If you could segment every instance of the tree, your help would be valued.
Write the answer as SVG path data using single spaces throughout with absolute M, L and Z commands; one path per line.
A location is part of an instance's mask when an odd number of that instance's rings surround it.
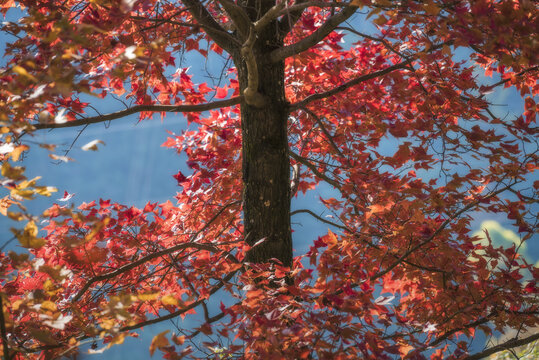
M 204 316 L 200 326 L 180 334 L 161 333 L 154 338 L 149 353 L 159 350 L 165 358 L 344 358 L 477 359 L 539 339 L 539 334 L 518 335 L 501 345 L 473 351 L 469 342 L 481 332 L 488 336 L 507 329 L 524 330 L 538 325 L 537 268 L 517 255 L 517 248 L 497 248 L 474 237 L 471 221 L 475 212 L 505 213 L 517 229 L 523 244 L 536 232 L 537 181 L 530 180 L 537 165 L 536 106 L 538 61 L 537 4 L 528 0 L 406 0 L 298 1 L 242 0 L 234 1 L 72 0 L 1 0 L 3 14 L 19 5 L 25 12 L 18 22 L 4 22 L 1 30 L 15 38 L 6 48 L 7 63 L 0 75 L 3 187 L 10 193 L 2 199 L 2 214 L 25 224 L 14 235 L 31 254 L 1 253 L 3 314 L 0 320 L 4 359 L 73 357 L 82 342 L 100 337 L 109 346 L 119 344 L 142 327 L 198 312 Z M 176 195 L 177 203 L 148 203 L 142 210 L 103 200 L 70 208 L 56 204 L 39 217 L 28 212 L 22 202 L 36 195 L 49 195 L 54 189 L 27 179 L 19 162 L 36 131 L 111 121 L 136 113 L 145 121 L 155 114 L 183 113 L 196 129 L 171 135 L 164 145 L 186 154 L 192 173 L 174 175 L 183 190 Z M 313 241 L 309 251 L 293 256 L 291 216 L 306 213 L 332 228 Z M 182 62 L 183 53 L 197 53 L 211 61 L 219 56 L 230 61 L 218 83 L 197 83 Z M 338 196 L 320 199 L 333 216 L 323 217 L 309 209 L 290 210 L 291 199 L 322 184 L 329 184 Z M 518 91 L 525 104 L 520 114 L 499 114 L 488 100 L 489 93 L 502 87 Z M 104 115 L 83 99 L 85 94 L 99 98 L 122 97 L 126 108 Z M 52 159 L 69 160 L 55 153 L 53 144 L 40 144 L 51 150 Z M 37 226 L 42 219 L 49 220 L 41 234 Z

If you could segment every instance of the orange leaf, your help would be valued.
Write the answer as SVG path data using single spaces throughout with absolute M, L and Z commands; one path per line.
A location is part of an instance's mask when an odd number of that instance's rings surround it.
M 328 229 L 328 234 L 324 240 L 325 243 L 330 247 L 337 244 L 338 242 L 338 240 L 335 234 Z
M 399 343 L 399 352 L 403 358 L 412 350 L 414 349 L 414 347 L 408 344 L 403 343 Z
M 374 204 L 370 206 L 369 205 L 369 210 L 366 214 L 366 215 L 367 220 L 373 214 L 383 212 L 386 210 L 391 208 L 392 207 L 392 203 L 388 203 L 384 205 L 376 204 Z
M 150 354 L 152 357 L 155 351 L 155 350 L 169 345 L 169 342 L 165 335 L 169 332 L 169 330 L 165 330 L 157 335 L 153 338 L 149 348 Z
M 15 148 L 10 154 L 11 157 L 13 161 L 18 161 L 19 158 L 23 151 L 25 151 L 29 149 L 30 148 L 26 145 L 20 145 L 16 147 Z
M 4 198 L 0 199 L 0 214 L 7 216 L 7 211 L 12 204 L 17 203 L 9 198 L 9 196 L 5 196 Z

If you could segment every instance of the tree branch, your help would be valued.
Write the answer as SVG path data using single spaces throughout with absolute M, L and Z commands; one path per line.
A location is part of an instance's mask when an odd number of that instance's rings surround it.
M 285 2 L 280 2 L 282 3 L 278 3 L 271 8 L 258 20 L 254 23 L 255 30 L 258 32 L 262 30 L 265 27 L 272 21 L 278 17 L 279 16 L 279 12 L 285 7 Z
M 350 231 L 347 227 L 338 224 L 325 219 L 321 217 L 315 213 L 310 210 L 306 209 L 300 209 L 298 210 L 292 211 L 290 214 L 291 216 L 300 213 L 306 213 L 312 216 L 320 221 L 340 229 Z
M 348 3 L 340 2 L 333 2 L 311 1 L 307 1 L 303 2 L 299 1 L 294 4 L 287 7 L 279 12 L 279 16 L 288 14 L 288 13 L 300 11 L 310 7 L 327 8 L 334 8 L 338 7 L 343 8 L 349 5 Z
M 285 16 L 280 20 L 278 24 L 279 28 L 279 34 L 283 39 L 291 30 L 300 18 L 301 18 L 303 11 L 306 7 L 298 8 L 293 10 L 289 10 L 292 6 L 287 6 L 283 11 L 287 12 Z M 305 0 L 297 0 L 297 6 L 306 2 Z
M 337 14 L 331 17 L 319 28 L 310 35 L 291 45 L 282 47 L 271 52 L 269 56 L 272 63 L 275 63 L 283 60 L 288 57 L 298 54 L 312 47 L 322 40 L 334 30 L 338 26 L 352 16 L 358 8 L 354 6 L 347 6 Z
M 145 326 L 154 324 L 168 320 L 174 318 L 183 314 L 190 310 L 195 308 L 202 304 L 207 299 L 205 298 L 197 300 L 181 309 L 169 314 L 153 319 L 148 320 L 132 325 L 123 327 L 119 329 L 120 332 L 124 332 L 141 328 Z M 208 294 L 208 297 L 212 295 L 222 288 L 239 270 L 235 270 L 222 279 L 221 279 L 219 284 L 212 287 Z
M 183 4 L 188 8 L 191 14 L 202 27 L 207 34 L 222 48 L 228 52 L 231 53 L 234 48 L 238 46 L 239 42 L 237 38 L 230 34 L 224 29 L 219 24 L 213 17 L 202 3 L 198 0 L 182 0 Z
M 185 313 L 199 306 L 207 299 L 203 298 L 204 299 L 199 299 L 176 311 L 163 316 L 141 322 L 136 324 L 123 327 L 118 330 L 118 332 L 124 332 L 141 328 L 150 325 L 172 319 Z M 212 287 L 208 294 L 209 297 L 220 290 L 240 269 L 233 271 L 220 280 L 218 284 Z M 45 350 L 48 350 L 62 347 L 64 344 L 61 343 L 53 345 L 48 345 L 40 346 L 24 350 L 25 353 L 33 353 Z M 75 338 L 79 341 L 96 337 L 85 335 Z
M 341 189 L 341 185 L 336 181 L 330 178 L 318 171 L 314 165 L 312 164 L 306 159 L 291 151 L 289 151 L 290 156 L 296 161 L 304 165 L 310 169 L 316 176 L 325 181 L 336 188 L 340 190 Z
M 94 283 L 110 279 L 135 268 L 147 262 L 159 257 L 178 251 L 190 248 L 194 248 L 198 250 L 204 250 L 214 252 L 218 252 L 221 250 L 211 244 L 203 244 L 192 242 L 177 245 L 160 251 L 154 252 L 135 261 L 125 265 L 113 271 L 91 278 L 74 297 L 72 300 L 74 302 L 78 301 L 82 296 Z
M 493 84 L 480 89 L 481 95 L 481 97 L 493 90 L 494 88 L 504 84 L 512 80 L 512 77 L 504 79 L 503 79 Z M 521 76 L 527 73 L 527 72 L 531 72 L 539 70 L 539 65 L 538 65 L 523 70 L 513 75 L 516 77 Z
M 399 69 L 402 69 L 409 65 L 413 61 L 414 60 L 410 59 L 403 62 L 398 63 L 381 70 L 358 77 L 330 90 L 324 92 L 318 93 L 311 95 L 300 101 L 290 105 L 289 108 L 291 112 L 305 107 L 308 104 L 314 101 L 323 99 L 334 95 L 338 93 L 346 90 L 351 87 L 372 79 L 385 75 Z
M 313 117 L 331 145 L 339 156 L 344 159 L 347 160 L 347 159 L 344 155 L 341 150 L 336 144 L 333 137 L 326 128 L 321 119 L 312 111 L 305 107 L 303 107 L 300 109 L 304 111 L 308 114 Z
M 258 91 L 259 82 L 258 75 L 258 67 L 256 58 L 253 51 L 253 47 L 257 36 L 257 33 L 254 25 L 251 25 L 248 38 L 242 46 L 241 50 L 241 54 L 247 68 L 247 73 L 248 83 L 242 94 L 244 97 L 246 103 L 257 108 L 262 108 L 268 103 L 268 99 Z
M 228 0 L 218 0 L 219 3 L 224 9 L 237 30 L 244 40 L 249 36 L 250 26 L 251 22 L 249 17 L 243 8 Z
M 418 54 L 410 56 L 406 60 L 393 65 L 381 70 L 360 76 L 347 82 L 346 82 L 339 86 L 324 92 L 313 94 L 300 101 L 290 105 L 289 108 L 290 112 L 303 108 L 308 104 L 314 101 L 323 99 L 335 95 L 340 92 L 344 91 L 351 87 L 372 79 L 383 76 L 394 71 L 408 67 L 418 56 Z M 429 51 L 433 51 L 439 49 L 449 43 L 443 43 L 430 47 Z
M 233 106 L 239 104 L 242 96 L 238 96 L 229 99 L 216 101 L 208 103 L 192 105 L 138 105 L 116 112 L 108 114 L 74 120 L 59 124 L 53 123 L 45 123 L 32 125 L 38 130 L 73 127 L 98 123 L 117 119 L 141 112 L 201 112 L 218 108 Z
M 471 355 L 467 357 L 463 358 L 463 360 L 478 360 L 499 352 L 517 347 L 528 344 L 539 339 L 539 333 L 536 333 L 528 337 L 519 339 L 513 339 L 475 354 Z

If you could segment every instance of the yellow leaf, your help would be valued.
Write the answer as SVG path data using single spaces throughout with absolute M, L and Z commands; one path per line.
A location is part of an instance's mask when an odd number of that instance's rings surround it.
M 56 26 L 54 26 L 48 34 L 43 40 L 48 43 L 55 41 L 58 37 L 62 30 L 60 27 Z
M 52 332 L 45 330 L 29 328 L 28 331 L 32 339 L 36 339 L 48 345 L 55 345 L 59 344 L 57 342 L 52 335 Z
M 103 319 L 100 324 L 103 329 L 107 330 L 111 329 L 114 325 L 114 320 L 110 319 Z
M 166 295 L 161 298 L 161 302 L 165 305 L 172 305 L 177 306 L 179 305 L 179 301 L 174 297 L 171 295 Z
M 149 348 L 150 354 L 152 357 L 155 351 L 155 350 L 169 345 L 169 342 L 165 335 L 170 331 L 168 330 L 167 330 L 160 333 L 153 338 L 150 346 Z
M 37 180 L 39 180 L 41 177 L 38 176 L 30 180 L 27 180 L 23 181 L 17 185 L 17 189 L 20 190 L 26 189 L 26 188 L 30 187 L 34 187 Z
M 74 337 L 71 337 L 68 342 L 68 345 L 72 347 L 73 347 L 77 346 L 80 342 Z
M 14 72 L 22 76 L 32 80 L 35 81 L 37 81 L 37 79 L 32 75 L 27 72 L 27 70 L 22 67 L 18 65 L 17 65 L 12 68 L 12 69 Z
M 21 254 L 16 253 L 13 251 L 9 251 L 8 255 L 11 260 L 13 265 L 16 267 L 18 267 L 20 263 L 21 264 L 25 263 L 29 258 L 29 254 L 25 253 Z
M 43 287 L 43 289 L 47 295 L 52 296 L 56 295 L 57 293 L 62 291 L 62 288 L 57 288 L 54 284 L 50 279 L 48 279 L 44 282 Z M 43 271 L 44 266 L 40 266 L 40 271 Z M 57 278 L 60 276 L 56 276 Z
M 74 49 L 69 48 L 67 49 L 66 49 L 61 57 L 62 59 L 66 60 L 70 59 L 76 55 L 73 50 Z
M 12 301 L 11 308 L 13 311 L 17 311 L 19 308 L 23 303 L 23 301 L 21 300 L 17 300 L 13 302 Z
M 512 56 L 509 54 L 503 54 L 502 56 L 501 63 L 505 65 L 510 66 L 513 62 L 514 61 Z
M 137 298 L 142 301 L 149 301 L 157 299 L 159 297 L 159 293 L 157 292 L 155 293 L 149 293 L 141 294 L 137 294 Z
M 26 145 L 22 145 L 15 147 L 15 148 L 10 154 L 11 157 L 13 161 L 18 161 L 19 158 L 23 151 L 25 151 L 29 149 L 30 148 Z
M 26 190 L 12 189 L 10 195 L 14 198 L 19 200 L 21 199 L 32 200 L 34 197 L 34 190 Z
M 53 192 L 57 192 L 57 188 L 49 186 L 36 186 L 35 189 L 35 193 L 36 193 L 43 196 L 50 197 Z
M 11 166 L 8 162 L 4 162 L 1 169 L 1 175 L 7 178 L 14 180 L 20 180 L 25 179 L 24 173 L 25 169 L 24 167 L 11 167 Z
M 25 227 L 23 232 L 16 234 L 17 237 L 22 246 L 26 248 L 40 248 L 45 244 L 45 240 L 42 238 L 37 238 L 38 231 L 37 227 L 33 221 L 29 221 Z
M 110 218 L 107 217 L 101 221 L 97 222 L 92 229 L 85 237 L 85 241 L 91 241 L 106 225 L 110 222 Z
M 124 341 L 127 334 L 125 333 L 119 333 L 112 338 L 108 346 L 117 345 L 122 344 Z
M 27 60 L 23 63 L 27 66 L 33 69 L 36 69 L 36 65 L 33 61 L 29 60 Z
M 24 232 L 32 236 L 36 236 L 38 232 L 38 231 L 37 227 L 33 221 L 29 221 L 25 227 Z
M 381 9 L 380 8 L 376 8 L 374 9 L 367 15 L 366 19 L 368 19 L 373 16 L 381 12 Z
M 22 213 L 18 212 L 9 212 L 8 210 L 7 215 L 10 219 L 11 219 L 15 221 L 20 221 L 24 219 L 24 215 Z
M 55 304 L 53 302 L 46 300 L 41 303 L 41 305 L 40 309 L 42 310 L 54 312 L 58 309 L 57 308 Z

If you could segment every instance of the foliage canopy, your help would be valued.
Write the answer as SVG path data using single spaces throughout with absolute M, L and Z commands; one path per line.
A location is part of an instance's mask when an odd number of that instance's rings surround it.
M 495 249 L 489 237 L 479 242 L 470 223 L 474 212 L 503 213 L 513 223 L 523 245 L 536 233 L 538 181 L 531 180 L 537 165 L 536 106 L 538 62 L 537 4 L 529 0 L 355 0 L 349 1 L 257 0 L 0 0 L 2 14 L 20 6 L 24 14 L 18 21 L 4 22 L 1 31 L 12 39 L 5 49 L 6 65 L 0 71 L 1 174 L 4 191 L 0 213 L 22 223 L 14 235 L 30 254 L 0 253 L 2 315 L 0 319 L 3 355 L 6 359 L 71 357 L 87 339 L 103 338 L 106 346 L 118 345 L 141 328 L 178 317 L 203 314 L 200 326 L 178 333 L 159 333 L 148 350 L 171 360 L 184 357 L 290 359 L 477 359 L 538 340 L 539 334 L 519 332 L 539 325 L 536 281 L 539 270 L 517 254 L 518 246 Z M 56 204 L 40 215 L 28 213 L 23 202 L 37 196 L 49 196 L 55 189 L 25 176 L 21 155 L 32 147 L 31 134 L 48 129 L 82 126 L 111 121 L 137 113 L 144 122 L 156 114 L 183 113 L 194 129 L 170 136 L 164 145 L 187 155 L 192 173 L 173 175 L 181 187 L 175 202 L 149 203 L 141 209 L 102 199 L 73 208 Z M 313 240 L 307 252 L 293 254 L 291 217 L 301 213 L 328 224 L 328 233 Z M 185 53 L 197 53 L 211 62 L 220 57 L 228 62 L 219 81 L 198 82 L 183 59 Z M 338 196 L 319 199 L 333 216 L 324 218 L 310 209 L 290 210 L 290 200 L 323 184 L 329 185 Z M 520 114 L 503 116 L 493 109 L 487 94 L 502 88 L 519 93 L 524 105 Z M 500 345 L 472 351 L 470 341 L 480 332 L 487 334 L 515 328 L 517 336 Z M 125 107 L 106 115 L 91 106 L 114 96 L 121 99 Z M 55 144 L 41 144 L 55 160 L 70 161 L 55 152 Z M 98 140 L 84 146 L 84 150 L 97 150 Z

